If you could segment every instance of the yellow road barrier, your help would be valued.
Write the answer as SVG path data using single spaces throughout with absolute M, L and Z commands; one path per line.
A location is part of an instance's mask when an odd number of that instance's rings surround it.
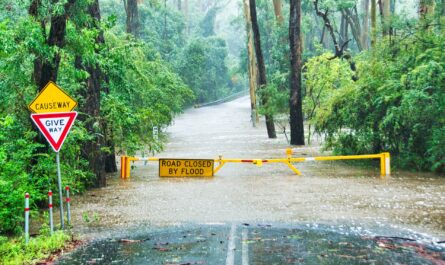
M 286 151 L 287 158 L 277 159 L 226 159 L 221 156 L 217 159 L 214 159 L 215 165 L 213 172 L 215 175 L 226 163 L 249 163 L 257 165 L 259 167 L 266 163 L 281 163 L 285 164 L 297 175 L 301 175 L 301 173 L 292 163 L 308 162 L 313 161 L 324 161 L 347 160 L 380 159 L 380 175 L 383 177 L 391 175 L 390 164 L 390 153 L 386 152 L 378 154 L 362 155 L 334 156 L 303 157 L 292 157 L 292 151 L 289 147 Z M 129 178 L 131 171 L 131 162 L 136 161 L 158 161 L 161 159 L 156 157 L 146 158 L 122 156 L 121 159 L 121 178 Z

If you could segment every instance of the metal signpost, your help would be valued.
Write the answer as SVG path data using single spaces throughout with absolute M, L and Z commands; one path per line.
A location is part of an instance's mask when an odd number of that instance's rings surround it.
M 62 182 L 60 168 L 60 159 L 59 152 L 77 116 L 77 112 L 71 111 L 77 106 L 77 102 L 64 91 L 54 83 L 50 81 L 37 96 L 29 106 L 29 108 L 33 114 L 31 114 L 31 118 L 40 131 L 44 136 L 56 153 L 57 172 L 59 192 L 61 229 L 64 229 L 62 187 Z

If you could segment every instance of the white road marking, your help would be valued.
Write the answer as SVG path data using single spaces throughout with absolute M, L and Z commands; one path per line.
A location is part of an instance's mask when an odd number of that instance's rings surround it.
M 243 229 L 242 234 L 242 265 L 248 265 L 249 263 L 248 243 L 248 233 L 247 229 Z
M 235 251 L 236 247 L 235 246 L 236 228 L 236 224 L 232 224 L 229 237 L 227 253 L 226 265 L 234 265 L 235 257 Z

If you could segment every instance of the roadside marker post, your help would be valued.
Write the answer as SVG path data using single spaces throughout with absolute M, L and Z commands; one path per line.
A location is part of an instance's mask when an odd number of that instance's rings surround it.
M 70 204 L 70 190 L 69 186 L 67 186 L 65 187 L 66 191 L 66 196 L 67 212 L 67 223 L 69 227 L 71 223 Z
M 50 231 L 51 235 L 52 235 L 54 231 L 53 218 L 53 211 L 52 196 L 52 192 L 50 189 L 48 193 L 49 207 L 49 217 Z
M 29 242 L 29 210 L 30 212 L 29 204 L 29 200 L 30 196 L 29 193 L 26 193 L 25 196 L 25 243 L 28 244 Z
M 77 106 L 77 102 L 53 82 L 50 81 L 40 92 L 32 102 L 28 106 L 31 112 L 33 112 L 30 117 L 56 153 L 57 172 L 58 182 L 60 209 L 60 216 L 61 228 L 64 229 L 64 214 L 63 207 L 62 184 L 60 165 L 60 156 L 59 152 L 77 116 L 77 112 L 71 111 Z

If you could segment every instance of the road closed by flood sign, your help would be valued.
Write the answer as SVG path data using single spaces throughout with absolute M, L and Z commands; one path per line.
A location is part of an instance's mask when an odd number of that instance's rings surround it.
M 214 173 L 214 160 L 208 159 L 167 159 L 159 158 L 159 176 L 162 177 L 212 177 Z

